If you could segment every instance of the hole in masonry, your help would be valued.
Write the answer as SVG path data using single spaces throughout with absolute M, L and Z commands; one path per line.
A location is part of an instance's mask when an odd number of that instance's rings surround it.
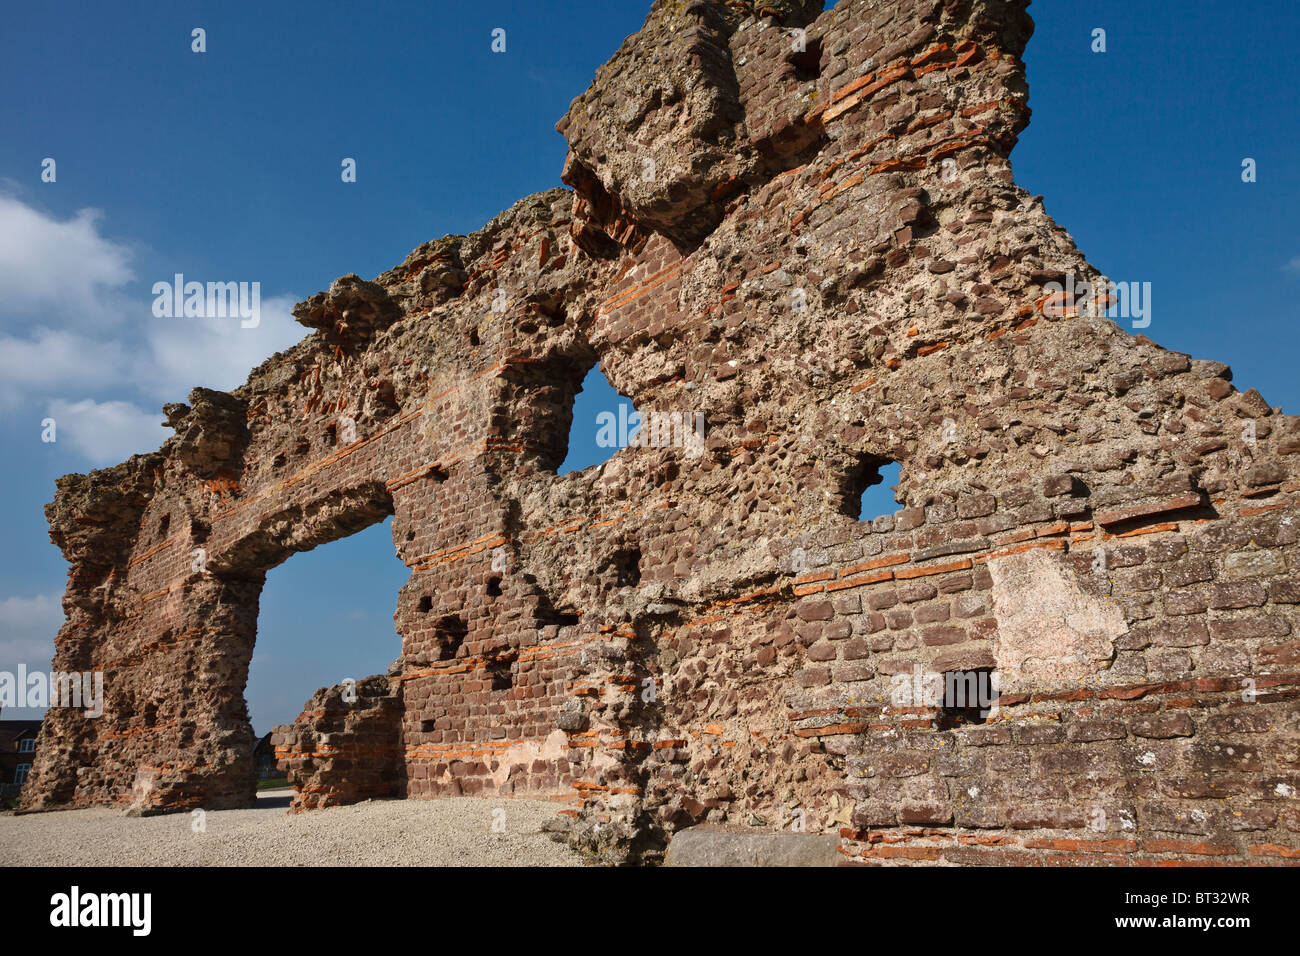
M 435 625 L 434 643 L 438 654 L 438 660 L 449 660 L 457 656 L 462 647 L 468 631 L 466 623 L 456 615 L 445 615 Z
M 510 690 L 513 686 L 512 659 L 504 658 L 493 661 L 489 664 L 487 669 L 491 684 L 491 690 L 496 691 Z
M 821 75 L 822 45 L 820 39 L 807 42 L 805 50 L 800 51 L 796 50 L 787 56 L 787 62 L 793 67 L 795 78 L 800 81 L 812 81 L 818 79 Z
M 171 518 L 170 513 L 162 516 L 158 526 L 158 538 L 164 538 L 167 536 L 169 530 Z
M 987 722 L 991 706 L 998 696 L 994 689 L 992 680 L 993 670 L 982 668 L 963 671 L 952 671 L 943 673 L 943 695 L 939 712 L 935 721 L 937 729 L 946 730 L 965 725 L 983 724 Z
M 421 613 L 428 613 L 432 608 L 432 597 L 427 595 L 420 598 L 418 608 Z
M 641 578 L 640 566 L 641 552 L 636 548 L 627 548 L 616 551 L 607 557 L 598 569 L 598 573 L 602 578 L 610 581 L 615 588 L 638 586 Z
M 850 490 L 847 504 L 849 516 L 861 522 L 870 522 L 879 517 L 893 514 L 898 506 L 893 489 L 901 479 L 901 464 L 886 459 L 869 457 L 849 476 Z
M 436 730 L 436 719 L 425 719 L 420 721 L 420 731 L 424 733 L 430 733 Z
M 638 430 L 640 418 L 630 399 L 620 395 L 612 386 L 597 363 L 588 371 L 574 397 L 566 457 L 557 470 L 557 476 L 584 469 L 609 461 L 620 448 L 627 447 L 631 438 Z
M 539 631 L 551 627 L 560 628 L 577 626 L 580 620 L 580 615 L 571 608 L 555 608 L 545 591 L 537 593 L 538 605 L 534 613 L 534 625 Z
M 146 727 L 154 727 L 156 723 L 157 711 L 157 705 L 153 703 L 149 703 L 143 710 L 143 719 Z
M 328 445 L 332 445 L 336 444 L 337 438 L 337 423 L 332 423 L 325 427 L 324 434 L 325 440 Z
M 576 626 L 580 620 L 580 615 L 570 610 L 557 610 L 543 597 L 541 605 L 535 614 L 535 626 L 540 629 L 549 626 L 564 627 Z
M 499 597 L 502 593 L 502 579 L 498 576 L 494 576 L 488 579 L 485 590 L 487 595 L 491 597 Z

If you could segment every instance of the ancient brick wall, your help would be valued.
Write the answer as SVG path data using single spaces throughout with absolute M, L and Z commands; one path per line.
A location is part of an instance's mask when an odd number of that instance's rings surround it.
M 287 755 L 280 761 L 294 790 L 292 808 L 298 810 L 343 805 L 369 799 L 395 798 L 405 795 L 405 760 L 400 745 L 402 738 L 402 713 L 400 697 L 394 695 L 387 677 L 376 675 L 356 684 L 322 689 L 308 702 L 301 717 L 292 725 L 275 729 L 271 740 L 278 753 Z
M 1029 117 L 1022 54 L 1033 28 L 1022 0 L 846 0 L 819 16 L 820 3 L 659 2 L 558 125 L 571 146 L 561 189 L 525 198 L 474 235 L 431 241 L 372 283 L 346 276 L 295 312 L 314 332 L 229 395 L 200 391 L 166 412 L 176 434 L 159 452 L 102 472 L 64 478 L 48 515 L 72 570 L 56 667 L 105 670 L 105 716 L 51 713 L 24 801 L 30 810 L 117 802 L 144 811 L 241 805 L 252 798 L 251 738 L 243 696 L 264 573 L 284 559 L 393 515 L 394 549 L 412 571 L 395 609 L 403 654 L 352 703 L 327 690 L 275 738 L 304 808 L 378 795 L 525 795 L 556 798 L 570 840 L 610 860 L 653 859 L 673 830 L 698 822 L 839 831 L 846 859 L 869 863 L 1287 862 L 1300 854 L 1300 643 L 1295 636 L 1299 427 L 1253 391 L 1238 392 L 1225 365 L 1166 351 L 1052 285 L 1102 280 L 1039 202 L 1014 185 L 1008 156 Z M 560 477 L 576 389 L 595 362 L 640 411 L 705 417 L 705 442 L 621 449 L 608 463 Z M 940 674 L 999 681 L 993 713 L 901 692 Z M 857 498 L 887 461 L 901 462 L 897 513 L 860 522 Z

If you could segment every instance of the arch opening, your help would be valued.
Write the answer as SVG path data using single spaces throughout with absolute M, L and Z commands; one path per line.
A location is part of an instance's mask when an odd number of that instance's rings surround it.
M 401 653 L 401 637 L 394 626 L 393 613 L 399 589 L 408 582 L 410 571 L 396 556 L 393 542 L 391 513 L 323 547 L 317 546 L 276 566 L 268 575 L 259 602 L 255 642 L 244 695 L 255 742 L 254 771 L 259 778 L 275 780 L 285 775 L 269 757 L 269 735 L 273 728 L 292 724 L 319 689 L 337 687 L 349 680 L 359 684 L 372 675 L 383 675 Z
M 557 476 L 582 470 L 609 461 L 620 449 L 628 447 L 641 427 L 641 416 L 630 398 L 617 393 L 597 362 L 588 370 L 574 398 L 571 423 L 567 445 L 567 455 L 557 471 Z

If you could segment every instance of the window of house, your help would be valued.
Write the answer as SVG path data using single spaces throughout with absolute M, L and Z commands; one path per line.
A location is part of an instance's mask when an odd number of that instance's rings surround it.
M 31 767 L 31 763 L 21 763 L 16 766 L 15 770 L 13 784 L 22 785 Z
M 35 748 L 36 739 L 33 737 L 20 740 L 18 744 L 18 752 L 23 753 L 27 753 L 34 752 Z

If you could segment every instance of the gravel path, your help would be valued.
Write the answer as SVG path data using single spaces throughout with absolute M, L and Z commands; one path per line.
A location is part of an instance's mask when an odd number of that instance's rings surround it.
M 555 817 L 557 804 L 540 801 L 467 798 L 377 801 L 292 815 L 286 813 L 291 790 L 262 791 L 256 808 L 206 812 L 206 832 L 194 832 L 190 813 L 144 818 L 127 817 L 113 809 L 88 809 L 26 815 L 0 814 L 0 865 L 314 866 L 319 865 L 464 866 L 578 866 L 582 859 L 540 831 L 543 824 Z M 493 831 L 494 813 L 497 808 L 505 812 L 499 830 Z

